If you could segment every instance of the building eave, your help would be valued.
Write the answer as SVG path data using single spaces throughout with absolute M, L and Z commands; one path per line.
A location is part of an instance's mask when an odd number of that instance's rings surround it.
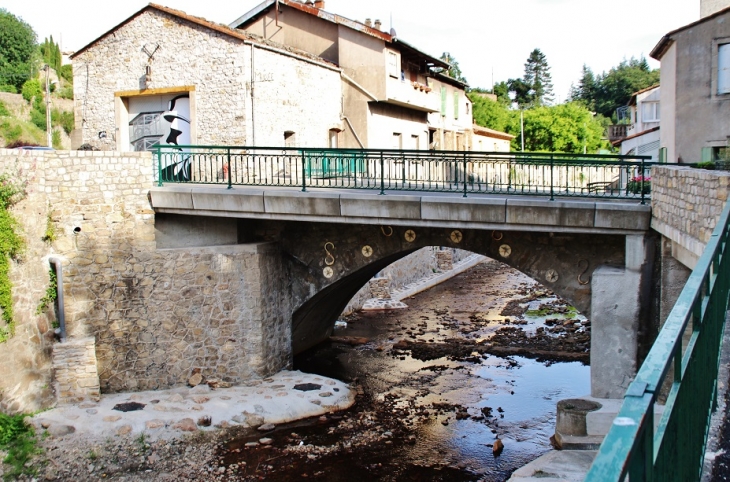
M 673 42 L 672 36 L 682 31 L 711 20 L 717 17 L 730 12 L 730 6 L 729 6 L 703 18 L 698 19 L 698 20 L 671 31 L 664 35 L 650 53 L 651 57 L 657 60 L 661 60 L 661 58 L 666 52 Z

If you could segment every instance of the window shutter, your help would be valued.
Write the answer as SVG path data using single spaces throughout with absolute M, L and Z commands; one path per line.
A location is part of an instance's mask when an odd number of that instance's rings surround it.
M 701 150 L 701 162 L 709 162 L 713 160 L 712 157 L 712 147 L 702 147 Z
M 459 95 L 458 91 L 454 93 L 454 118 L 457 119 L 459 118 Z
M 446 88 L 442 86 L 441 89 L 441 115 L 444 116 L 446 115 L 446 107 L 447 95 Z
M 723 44 L 718 46 L 718 94 L 726 94 L 730 93 L 730 44 Z

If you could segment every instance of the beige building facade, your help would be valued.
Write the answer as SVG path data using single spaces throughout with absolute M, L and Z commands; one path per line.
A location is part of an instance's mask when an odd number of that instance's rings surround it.
M 296 49 L 303 50 L 341 67 L 344 129 L 338 140 L 338 147 L 386 149 L 406 149 L 473 150 L 473 138 L 471 103 L 466 96 L 466 84 L 437 72 L 450 66 L 446 63 L 421 51 L 398 38 L 394 32 L 384 32 L 378 22 L 358 22 L 325 11 L 323 0 L 309 4 L 291 0 L 270 0 L 264 2 L 229 25 Z
M 661 62 L 660 93 L 661 115 L 661 147 L 666 149 L 666 162 L 685 163 L 714 160 L 727 156 L 730 133 L 730 7 L 726 7 L 697 21 L 666 34 L 652 51 L 651 56 Z
M 148 150 L 158 143 L 185 145 L 247 145 L 321 147 L 329 144 L 332 136 L 342 130 L 340 84 L 340 68 L 310 54 L 294 51 L 217 24 L 168 8 L 150 4 L 73 55 L 75 115 L 80 142 L 102 150 L 135 151 Z

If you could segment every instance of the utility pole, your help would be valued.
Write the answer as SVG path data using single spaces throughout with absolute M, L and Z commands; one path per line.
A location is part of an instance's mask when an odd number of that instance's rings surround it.
M 47 141 L 47 146 L 52 148 L 52 140 L 51 117 L 51 110 L 50 89 L 49 78 L 50 68 L 48 64 L 45 64 L 44 68 L 46 72 L 45 92 L 46 98 L 46 119 Z
M 523 111 L 521 108 L 520 112 L 520 116 L 521 134 L 521 152 L 524 152 L 524 126 Z

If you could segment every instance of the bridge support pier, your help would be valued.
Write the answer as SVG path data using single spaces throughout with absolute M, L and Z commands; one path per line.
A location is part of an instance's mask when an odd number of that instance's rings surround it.
M 592 280 L 591 321 L 591 396 L 597 398 L 621 398 L 636 374 L 638 362 L 639 335 L 642 315 L 647 312 L 648 293 L 651 286 L 653 251 L 653 244 L 648 237 L 641 235 L 628 235 L 626 239 L 625 266 L 601 266 L 594 271 Z

